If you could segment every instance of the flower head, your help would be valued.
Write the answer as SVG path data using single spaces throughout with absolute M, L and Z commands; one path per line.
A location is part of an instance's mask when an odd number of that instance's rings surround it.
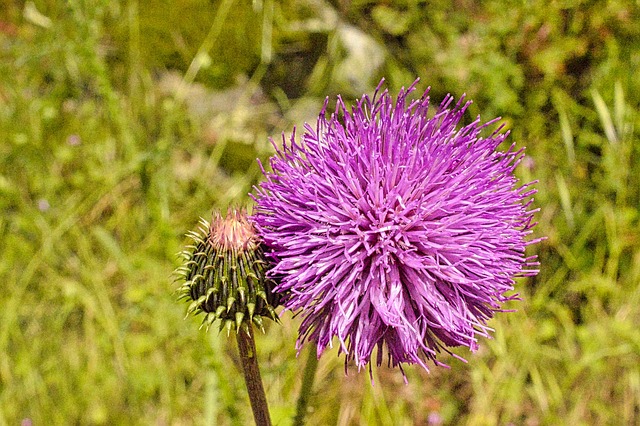
M 315 341 L 319 355 L 336 337 L 345 356 L 360 368 L 370 363 L 374 348 L 378 348 L 375 361 L 380 366 L 385 350 L 391 366 L 416 363 L 426 368 L 426 359 L 441 365 L 435 354 L 450 346 L 465 346 L 475 351 L 478 336 L 488 336 L 487 322 L 504 302 L 513 298 L 514 277 L 536 275 L 534 257 L 526 257 L 527 238 L 533 226 L 529 184 L 521 186 L 512 173 L 524 155 L 523 150 L 496 150 L 509 134 L 500 128 L 484 138 L 480 132 L 496 120 L 482 124 L 479 117 L 467 126 L 458 126 L 469 104 L 446 97 L 435 114 L 430 114 L 428 91 L 419 100 L 407 100 L 415 85 L 400 91 L 395 103 L 387 91 L 376 90 L 373 100 L 364 95 L 350 111 L 339 96 L 335 113 L 326 118 L 327 100 L 314 129 L 307 124 L 300 143 L 292 136 L 270 161 L 272 171 L 264 171 L 266 179 L 256 190 L 255 222 L 274 263 L 271 273 L 278 276 L 277 292 L 282 292 L 285 309 L 302 313 L 298 349 L 307 340 Z
M 185 263 L 175 272 L 186 281 L 180 289 L 181 297 L 192 301 L 187 313 L 205 313 L 203 324 L 208 327 L 219 318 L 221 328 L 238 329 L 249 321 L 262 328 L 262 317 L 277 320 L 274 309 L 278 304 L 278 296 L 272 292 L 274 283 L 266 277 L 267 265 L 260 240 L 253 224 L 243 211 L 230 210 L 224 218 L 218 212 L 214 213 L 210 224 L 204 219 L 200 220 L 201 228 L 196 232 L 191 232 L 187 234 L 195 243 L 182 252 Z

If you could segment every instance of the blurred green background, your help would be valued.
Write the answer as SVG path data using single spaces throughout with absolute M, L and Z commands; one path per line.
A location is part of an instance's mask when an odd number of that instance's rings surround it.
M 523 181 L 538 179 L 536 235 L 549 238 L 532 249 L 543 265 L 538 277 L 517 282 L 522 301 L 507 306 L 518 311 L 494 318 L 495 339 L 482 341 L 477 354 L 457 351 L 469 364 L 444 356 L 452 369 L 408 367 L 408 386 L 398 370 L 374 369 L 376 385 L 370 386 L 368 374 L 351 369 L 346 378 L 335 349 L 321 358 L 309 419 L 310 425 L 422 425 L 426 424 L 611 425 L 640 424 L 640 76 L 640 1 L 498 1 L 236 0 L 22 1 L 0 0 L 0 425 L 36 424 L 246 425 L 252 421 L 233 338 L 198 330 L 199 319 L 183 319 L 187 305 L 177 302 L 172 276 L 186 232 L 215 208 L 251 204 L 247 194 L 262 175 L 255 160 L 273 154 L 267 138 L 314 120 L 326 95 L 342 94 L 347 101 L 371 92 L 384 75 L 392 92 L 420 77 L 419 91 L 431 86 L 432 99 L 465 93 L 475 101 L 466 118 L 502 116 L 518 146 L 527 146 L 528 158 L 517 171 Z M 272 323 L 258 339 L 261 366 L 275 425 L 290 425 L 306 353 L 296 360 L 294 344 L 298 319 L 285 314 L 282 327 Z

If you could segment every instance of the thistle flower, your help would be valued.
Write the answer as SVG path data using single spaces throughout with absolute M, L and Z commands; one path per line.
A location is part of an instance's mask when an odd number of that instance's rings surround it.
M 266 277 L 267 266 L 260 240 L 253 225 L 244 213 L 230 210 L 225 218 L 214 212 L 211 224 L 201 218 L 199 231 L 186 234 L 195 242 L 181 253 L 185 261 L 175 272 L 186 281 L 180 288 L 180 298 L 192 300 L 186 314 L 204 313 L 203 325 L 209 328 L 213 322 L 220 319 L 220 328 L 239 330 L 248 321 L 263 329 L 262 317 L 277 320 L 274 309 L 278 304 L 278 297 L 272 291 L 274 283 Z
M 465 346 L 475 352 L 479 335 L 488 337 L 491 330 L 486 323 L 505 301 L 513 299 L 514 278 L 537 274 L 535 258 L 525 256 L 525 248 L 536 240 L 526 240 L 533 227 L 530 184 L 520 185 L 512 173 L 525 154 L 512 145 L 506 152 L 496 150 L 509 134 L 500 128 L 484 138 L 480 133 L 498 119 L 481 124 L 480 118 L 465 126 L 458 126 L 469 104 L 460 99 L 455 105 L 449 94 L 430 118 L 428 90 L 419 100 L 407 100 L 417 83 L 400 92 L 395 102 L 379 85 L 372 100 L 365 94 L 350 112 L 339 96 L 335 112 L 326 118 L 327 99 L 314 129 L 307 123 L 301 143 L 295 141 L 295 132 L 270 161 L 272 171 L 263 170 L 266 180 L 255 189 L 255 222 L 274 264 L 270 274 L 278 277 L 277 292 L 282 292 L 284 308 L 302 314 L 297 345 L 299 350 L 308 339 L 316 344 L 319 356 L 337 337 L 346 362 L 354 361 L 358 369 L 370 363 L 374 348 L 378 348 L 375 361 L 380 366 L 385 350 L 391 367 L 417 363 L 427 369 L 426 359 L 443 366 L 435 355 L 451 346 Z

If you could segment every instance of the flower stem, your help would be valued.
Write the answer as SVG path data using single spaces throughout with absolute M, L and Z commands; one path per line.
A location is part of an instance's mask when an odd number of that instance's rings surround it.
M 246 384 L 254 419 L 257 426 L 271 426 L 271 422 L 265 393 L 257 361 L 255 342 L 253 334 L 252 326 L 250 323 L 247 327 L 239 327 L 236 334 L 239 351 Z
M 303 379 L 296 407 L 296 414 L 293 421 L 293 426 L 300 426 L 304 425 L 304 419 L 307 412 L 309 400 L 313 389 L 313 385 L 318 364 L 317 349 L 315 345 L 312 345 L 309 351 L 303 375 Z

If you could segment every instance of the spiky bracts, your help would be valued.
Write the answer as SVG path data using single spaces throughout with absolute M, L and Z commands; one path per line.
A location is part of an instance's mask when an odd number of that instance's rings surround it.
M 181 254 L 185 261 L 176 271 L 177 275 L 186 281 L 179 289 L 180 299 L 191 300 L 186 315 L 204 313 L 203 324 L 208 329 L 216 320 L 220 320 L 220 329 L 237 330 L 251 322 L 263 330 L 263 318 L 279 320 L 274 310 L 278 303 L 278 296 L 272 292 L 274 284 L 266 275 L 268 264 L 265 259 L 260 239 L 256 233 L 254 227 L 244 212 L 230 210 L 224 219 L 217 211 L 213 215 L 211 224 L 201 218 L 198 230 L 186 234 L 194 241 Z

